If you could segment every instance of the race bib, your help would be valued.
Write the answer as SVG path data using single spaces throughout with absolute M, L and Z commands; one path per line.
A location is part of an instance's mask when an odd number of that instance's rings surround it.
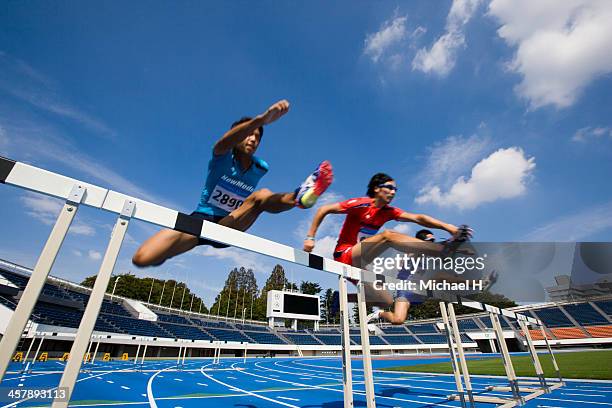
M 378 229 L 376 229 L 368 227 L 364 227 L 362 226 L 359 231 L 357 238 L 358 243 L 359 242 L 374 235 L 378 232 Z
M 250 192 L 242 190 L 227 188 L 230 186 L 224 186 L 223 183 L 218 183 L 214 188 L 208 202 L 211 205 L 230 213 L 240 207 Z

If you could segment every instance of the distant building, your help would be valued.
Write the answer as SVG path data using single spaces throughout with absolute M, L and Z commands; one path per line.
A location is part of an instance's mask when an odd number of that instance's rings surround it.
M 604 295 L 608 295 L 612 293 L 612 274 L 607 274 L 593 283 L 583 284 L 579 284 L 573 283 L 571 277 L 568 275 L 560 275 L 555 277 L 556 286 L 546 288 L 551 301 L 569 301 L 582 300 Z

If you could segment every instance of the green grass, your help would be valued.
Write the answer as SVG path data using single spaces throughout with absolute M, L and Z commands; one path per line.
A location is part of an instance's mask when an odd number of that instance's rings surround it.
M 612 350 L 592 351 L 556 353 L 555 356 L 563 378 L 584 379 L 603 379 L 608 380 L 612 379 Z M 506 375 L 500 356 L 496 358 L 468 359 L 468 369 L 471 375 Z M 392 367 L 384 370 L 396 371 L 437 373 L 452 373 L 451 362 Z M 529 355 L 523 356 L 512 356 L 513 365 L 517 376 L 535 376 L 535 371 Z M 556 377 L 549 354 L 538 354 L 546 377 Z

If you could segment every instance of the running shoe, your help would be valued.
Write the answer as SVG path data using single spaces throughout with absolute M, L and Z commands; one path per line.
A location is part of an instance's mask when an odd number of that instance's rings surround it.
M 380 310 L 376 310 L 368 315 L 366 319 L 366 322 L 369 323 L 380 318 Z
M 312 174 L 307 177 L 306 179 L 295 192 L 295 202 L 298 207 L 303 208 L 310 208 L 315 204 L 317 200 L 326 190 L 331 184 L 333 180 L 333 172 L 331 164 L 329 161 L 323 161 Z

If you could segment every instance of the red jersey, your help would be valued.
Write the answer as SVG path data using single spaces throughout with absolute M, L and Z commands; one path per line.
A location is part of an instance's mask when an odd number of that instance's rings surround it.
M 367 197 L 353 198 L 340 203 L 343 213 L 347 214 L 346 218 L 340 232 L 336 247 L 335 252 L 343 251 L 352 247 L 360 241 L 376 234 L 381 227 L 388 221 L 397 219 L 404 211 L 396 207 L 386 206 L 379 208 L 374 205 L 374 199 Z

